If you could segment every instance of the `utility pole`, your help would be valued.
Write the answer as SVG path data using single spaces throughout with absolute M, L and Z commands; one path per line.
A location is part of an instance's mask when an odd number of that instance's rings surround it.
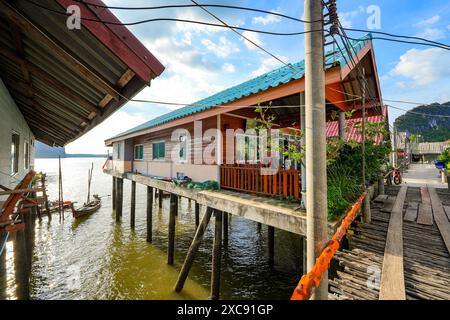
M 305 0 L 304 16 L 306 21 L 304 28 L 305 32 L 305 97 L 306 167 L 307 195 L 306 207 L 307 213 L 307 268 L 309 272 L 312 268 L 327 242 L 327 187 L 326 164 L 326 134 L 325 83 L 323 37 L 323 10 L 322 1 L 312 0 Z M 312 299 L 323 300 L 328 299 L 328 272 L 325 272 L 319 286 L 313 294 Z

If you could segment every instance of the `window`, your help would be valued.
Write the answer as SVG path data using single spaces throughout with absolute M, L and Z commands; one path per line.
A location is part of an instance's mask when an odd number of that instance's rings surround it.
M 18 173 L 19 161 L 19 144 L 20 138 L 19 134 L 13 132 L 12 134 L 11 147 L 11 174 L 15 174 Z
M 259 150 L 260 144 L 260 137 L 256 135 L 240 134 L 236 134 L 236 160 L 238 163 L 243 162 L 256 162 L 260 160 L 260 154 Z
M 187 136 L 185 135 L 181 135 L 179 139 L 180 143 L 180 147 L 179 156 L 180 161 L 186 161 L 187 159 Z
M 165 158 L 165 143 L 163 142 L 159 142 L 161 143 L 154 143 L 152 144 L 153 154 L 153 160 L 164 160 Z
M 30 161 L 30 146 L 27 140 L 26 142 L 25 140 L 24 145 L 24 169 L 29 169 Z
M 117 159 L 119 160 L 121 159 L 122 149 L 122 144 L 121 142 L 117 144 Z
M 137 144 L 139 145 L 135 145 L 134 158 L 136 160 L 143 160 L 143 145 L 141 144 Z

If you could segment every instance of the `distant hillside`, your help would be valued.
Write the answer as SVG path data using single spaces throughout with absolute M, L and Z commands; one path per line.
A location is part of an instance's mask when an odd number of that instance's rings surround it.
M 65 147 L 52 147 L 38 141 L 36 141 L 35 144 L 35 158 L 58 158 L 58 156 L 61 156 L 62 158 L 66 157 Z
M 38 141 L 36 141 L 35 148 L 35 158 L 58 158 L 60 155 L 62 159 L 63 158 L 105 158 L 107 154 L 67 154 L 64 147 L 51 147 L 45 144 Z
M 425 142 L 438 142 L 450 139 L 450 102 L 442 104 L 435 103 L 425 106 L 419 106 L 407 112 L 406 114 L 399 117 L 395 120 L 395 125 L 398 131 L 405 131 L 414 134 L 421 134 L 424 138 Z M 444 115 L 449 117 L 435 116 L 429 116 L 417 114 L 415 113 L 420 113 L 430 115 Z

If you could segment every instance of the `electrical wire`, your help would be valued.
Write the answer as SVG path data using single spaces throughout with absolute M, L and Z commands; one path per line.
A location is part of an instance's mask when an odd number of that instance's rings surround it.
M 84 17 L 80 17 L 80 20 L 100 23 L 108 25 L 112 25 L 131 26 L 153 22 L 166 21 L 187 23 L 194 24 L 210 26 L 214 27 L 227 28 L 231 28 L 228 26 L 207 22 L 186 19 L 174 18 L 158 18 L 148 19 L 134 22 L 122 23 L 124 22 L 109 21 L 98 19 L 88 18 Z M 294 36 L 303 35 L 307 33 L 317 32 L 321 32 L 324 30 L 317 30 L 294 32 L 286 33 L 280 32 L 276 32 L 254 29 L 236 26 L 231 27 L 237 30 L 269 35 L 276 36 Z M 71 14 L 66 12 L 62 12 L 42 5 L 31 0 L 23 0 L 40 8 L 57 14 L 66 16 L 67 17 L 71 16 Z
M 391 105 L 387 105 L 387 107 L 399 110 L 404 111 L 407 113 L 419 115 L 424 116 L 433 117 L 437 117 L 450 118 L 450 115 L 433 114 L 429 114 L 415 111 L 403 109 L 404 108 L 396 107 Z
M 369 30 L 350 28 L 342 28 L 347 31 L 360 32 L 368 33 L 377 34 L 383 35 L 391 37 L 407 39 L 417 40 L 426 42 L 440 46 L 444 46 L 450 48 L 450 45 L 430 40 L 425 38 L 414 36 L 412 36 L 398 35 L 386 32 Z
M 372 40 L 381 40 L 399 43 L 412 44 L 439 48 L 450 51 L 450 47 L 446 47 L 445 45 L 437 45 L 426 43 L 417 42 L 413 41 L 408 41 L 395 39 L 391 39 L 382 37 L 371 37 Z M 345 36 L 347 39 L 355 41 L 357 39 L 347 36 Z
M 221 8 L 232 9 L 254 12 L 266 14 L 276 16 L 303 23 L 311 23 L 320 22 L 324 20 L 311 21 L 307 21 L 287 15 L 277 12 L 254 8 L 239 6 L 228 5 L 216 4 L 202 4 L 203 7 Z M 157 6 L 143 7 L 133 7 L 113 6 L 101 5 L 81 0 L 72 0 L 75 2 L 82 3 L 86 5 L 89 5 L 100 8 L 118 10 L 151 10 L 168 9 L 187 8 L 198 7 L 194 4 L 170 5 Z

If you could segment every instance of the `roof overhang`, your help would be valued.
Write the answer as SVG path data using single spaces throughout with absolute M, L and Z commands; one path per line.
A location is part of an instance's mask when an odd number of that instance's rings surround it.
M 38 7 L 27 1 L 21 0 L 10 2 L 0 0 L 0 76 L 37 139 L 50 145 L 62 146 L 76 139 L 103 121 L 144 88 L 149 85 L 151 80 L 160 75 L 165 68 L 123 25 L 107 25 L 97 22 L 82 20 L 81 30 L 69 30 L 66 25 L 67 16 Z M 45 0 L 38 2 L 42 7 L 64 13 L 68 5 L 76 5 L 80 8 L 82 17 L 107 21 L 119 22 L 109 10 L 69 0 Z M 98 0 L 90 0 L 91 3 L 104 4 Z

